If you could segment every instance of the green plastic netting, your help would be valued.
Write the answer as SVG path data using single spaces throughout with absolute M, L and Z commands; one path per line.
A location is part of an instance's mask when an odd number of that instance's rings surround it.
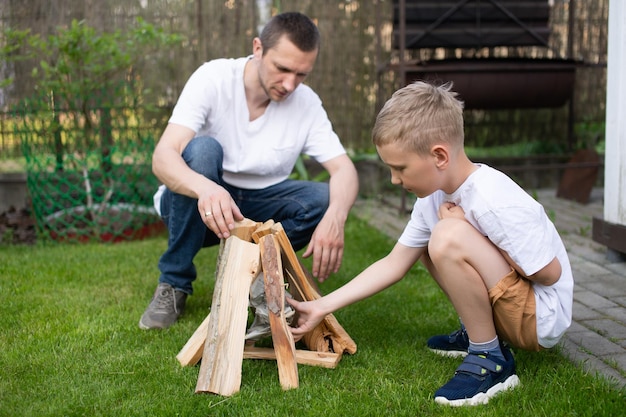
M 15 114 L 15 132 L 20 136 L 27 167 L 27 183 L 32 202 L 32 207 L 40 237 L 59 242 L 84 242 L 92 240 L 110 242 L 145 238 L 163 232 L 164 227 L 153 206 L 152 197 L 158 185 L 158 181 L 151 172 L 151 156 L 155 143 L 153 130 L 141 127 L 142 114 L 136 109 L 121 108 L 117 109 L 109 108 L 91 109 L 85 112 L 51 110 L 45 106 L 30 105 Z

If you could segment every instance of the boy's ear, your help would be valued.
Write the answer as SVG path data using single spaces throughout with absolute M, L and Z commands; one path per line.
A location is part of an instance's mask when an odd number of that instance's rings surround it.
M 436 166 L 441 169 L 445 169 L 448 165 L 450 160 L 449 150 L 444 146 L 440 145 L 436 145 L 431 148 L 431 155 L 434 157 Z

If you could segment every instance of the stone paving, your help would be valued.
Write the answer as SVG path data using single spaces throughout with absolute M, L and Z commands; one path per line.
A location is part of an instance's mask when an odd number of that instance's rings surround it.
M 529 192 L 542 203 L 559 231 L 568 251 L 575 279 L 573 323 L 560 343 L 560 348 L 564 355 L 578 363 L 588 372 L 605 377 L 622 389 L 626 387 L 626 262 L 609 260 L 606 247 L 592 240 L 592 217 L 603 217 L 603 189 L 593 189 L 589 204 L 583 205 L 572 201 L 556 198 L 554 189 Z M 378 199 L 360 199 L 355 204 L 354 213 L 394 239 L 398 238 L 410 216 L 409 211 L 412 206 L 411 196 L 407 197 L 403 209 L 401 199 L 397 196 L 387 195 Z

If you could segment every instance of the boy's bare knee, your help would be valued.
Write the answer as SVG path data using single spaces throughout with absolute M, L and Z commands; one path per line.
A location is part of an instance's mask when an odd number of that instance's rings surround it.
M 465 240 L 464 237 L 473 227 L 465 221 L 458 219 L 449 218 L 440 220 L 433 229 L 428 245 L 428 252 L 432 260 L 435 261 L 443 256 L 449 257 L 459 249 Z

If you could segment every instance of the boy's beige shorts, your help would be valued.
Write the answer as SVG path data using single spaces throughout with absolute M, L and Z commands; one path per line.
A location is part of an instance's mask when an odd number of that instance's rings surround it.
M 496 286 L 489 291 L 489 295 L 493 311 L 494 321 L 498 336 L 515 347 L 532 351 L 538 351 L 543 348 L 538 344 L 536 325 L 536 300 L 531 282 L 518 274 L 517 270 L 513 270 L 501 279 Z

